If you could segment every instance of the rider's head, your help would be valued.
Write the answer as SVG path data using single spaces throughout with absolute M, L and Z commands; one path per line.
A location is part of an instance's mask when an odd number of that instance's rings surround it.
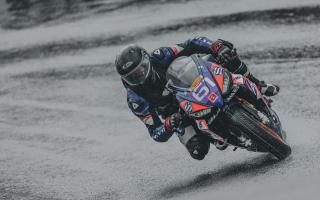
M 125 82 L 132 86 L 144 84 L 149 77 L 152 76 L 153 71 L 151 66 L 150 61 L 149 55 L 145 49 L 137 45 L 133 44 L 131 44 L 121 50 L 117 56 L 115 61 L 116 69 L 117 71 Z

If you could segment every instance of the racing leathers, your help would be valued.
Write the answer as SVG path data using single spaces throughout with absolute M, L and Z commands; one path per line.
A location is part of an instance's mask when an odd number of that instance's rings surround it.
M 196 53 L 199 54 L 211 54 L 217 63 L 221 64 L 232 72 L 244 75 L 255 79 L 249 72 L 247 67 L 239 58 L 235 52 L 230 54 L 230 50 L 233 50 L 233 45 L 229 42 L 220 39 L 214 42 L 206 37 L 196 37 L 170 47 L 162 47 L 155 50 L 149 55 L 152 68 L 155 71 L 154 76 L 141 85 L 132 86 L 123 81 L 122 81 L 127 91 L 127 98 L 128 106 L 137 117 L 141 119 L 148 129 L 150 135 L 156 142 L 166 142 L 175 132 L 180 140 L 186 147 L 193 158 L 200 160 L 202 160 L 208 152 L 210 145 L 209 141 L 204 138 L 203 134 L 199 134 L 199 131 L 192 121 L 184 120 L 179 129 L 170 130 L 164 121 L 162 120 L 177 112 L 178 106 L 174 96 L 165 88 L 166 84 L 166 80 L 165 75 L 168 68 L 172 61 L 181 56 L 189 56 Z M 225 56 L 219 56 L 225 52 L 229 54 Z

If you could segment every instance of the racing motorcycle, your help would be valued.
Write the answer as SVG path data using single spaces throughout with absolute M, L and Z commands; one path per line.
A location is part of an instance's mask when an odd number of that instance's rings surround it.
M 279 118 L 273 109 L 271 109 L 270 100 L 266 96 L 262 95 L 257 85 L 252 82 L 247 78 L 241 75 L 231 73 L 220 65 L 209 61 L 209 57 L 196 54 L 189 57 L 182 57 L 175 60 L 169 67 L 166 74 L 167 84 L 167 89 L 173 93 L 179 105 L 180 112 L 186 117 L 193 121 L 202 134 L 205 134 L 211 143 L 215 144 L 218 149 L 222 150 L 231 144 L 236 148 L 243 148 L 251 151 L 260 152 L 268 152 L 272 154 L 280 160 L 284 159 L 291 154 L 291 148 L 286 140 L 286 133 L 282 128 Z

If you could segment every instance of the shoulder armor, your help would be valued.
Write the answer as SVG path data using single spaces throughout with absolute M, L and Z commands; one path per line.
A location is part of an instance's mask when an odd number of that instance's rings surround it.
M 157 49 L 152 52 L 152 56 L 153 56 L 158 59 L 161 60 L 165 57 L 165 55 L 163 51 L 163 48 L 158 48 L 160 49 Z
M 139 116 L 144 116 L 150 114 L 149 111 L 150 106 L 148 101 L 147 101 L 142 97 L 138 95 L 133 91 L 129 89 L 128 88 L 127 101 L 128 105 L 130 109 L 131 109 L 133 113 Z
M 175 60 L 175 55 L 172 49 L 168 47 L 161 47 L 161 48 L 154 50 L 151 54 L 151 56 L 152 60 L 162 65 L 167 65 L 171 63 L 174 58 Z

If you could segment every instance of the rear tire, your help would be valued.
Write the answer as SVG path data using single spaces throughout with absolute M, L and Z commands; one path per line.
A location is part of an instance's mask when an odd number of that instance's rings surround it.
M 291 154 L 291 148 L 284 139 L 283 139 L 275 132 L 270 128 L 265 125 L 259 121 L 248 112 L 244 109 L 243 109 L 238 105 L 234 105 L 225 113 L 230 123 L 234 126 L 239 130 L 243 131 L 249 137 L 264 149 L 276 156 L 279 160 L 283 160 Z

